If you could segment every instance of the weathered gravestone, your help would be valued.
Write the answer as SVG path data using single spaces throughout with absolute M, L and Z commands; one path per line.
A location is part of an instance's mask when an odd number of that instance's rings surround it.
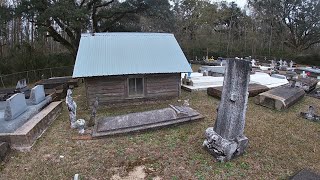
M 223 88 L 220 105 L 219 105 L 217 117 L 214 127 L 210 127 L 205 131 L 206 139 L 202 145 L 207 148 L 208 151 L 220 161 L 228 161 L 244 153 L 246 147 L 248 143 L 248 138 L 244 136 L 245 119 L 245 115 L 247 106 L 248 96 L 248 87 L 250 76 L 250 72 L 251 70 L 249 61 L 241 60 L 229 59 L 227 63 L 226 71 L 224 79 Z
M 290 86 L 286 85 L 287 86 L 281 86 L 262 93 L 255 97 L 255 103 L 259 105 L 267 107 L 272 109 L 281 110 L 289 108 L 291 106 L 304 97 L 305 93 L 305 91 L 301 88 L 295 87 L 295 83 Z
M 17 91 L 18 90 L 22 89 L 27 88 L 27 84 L 26 79 L 22 79 L 18 81 L 16 87 Z
M 5 109 L 4 118 L 6 121 L 10 121 L 10 120 L 14 119 L 23 113 L 27 110 L 27 106 L 25 98 L 25 95 L 21 93 L 16 93 L 18 94 L 15 94 L 8 99 L 6 101 L 6 105 Z
M 88 123 L 88 127 L 94 126 L 95 125 L 96 117 L 97 110 L 99 103 L 99 99 L 97 96 L 96 99 L 94 103 L 93 103 L 91 115 Z
M 35 86 L 35 87 L 31 89 L 30 98 L 29 98 L 34 105 L 38 104 L 44 100 L 45 99 L 45 95 L 44 86 L 42 85 L 39 85 Z
M 300 117 L 301 116 L 306 119 L 312 121 L 316 122 L 320 122 L 320 116 L 319 116 L 315 114 L 315 110 L 313 106 L 309 106 L 308 112 L 307 113 L 303 112 L 300 113 Z

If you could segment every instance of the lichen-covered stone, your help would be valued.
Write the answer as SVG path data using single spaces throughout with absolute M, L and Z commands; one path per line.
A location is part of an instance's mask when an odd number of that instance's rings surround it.
M 218 110 L 217 119 L 215 123 L 214 127 L 209 127 L 206 131 L 206 139 L 203 144 L 213 156 L 214 155 L 219 161 L 228 161 L 237 156 L 243 154 L 248 143 L 248 139 L 243 135 L 245 123 L 245 115 L 247 106 L 248 96 L 248 86 L 250 78 L 250 73 L 251 69 L 249 61 L 241 60 L 229 59 L 227 63 L 222 93 L 221 100 Z

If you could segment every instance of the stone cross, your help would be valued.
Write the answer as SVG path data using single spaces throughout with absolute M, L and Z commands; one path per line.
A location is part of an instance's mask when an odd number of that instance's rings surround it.
M 68 108 L 70 121 L 71 128 L 76 128 L 76 110 L 77 106 L 71 95 L 72 95 L 72 91 L 73 90 L 69 89 L 67 90 L 66 103 L 66 104 Z
M 251 70 L 250 65 L 250 61 L 230 59 L 227 62 L 226 70 L 224 78 L 224 82 L 221 99 L 217 114 L 217 118 L 214 127 L 210 127 L 205 131 L 206 139 L 202 145 L 207 148 L 210 153 L 214 156 L 220 161 L 228 161 L 237 156 L 243 154 L 248 143 L 248 138 L 244 136 L 245 119 L 245 115 L 247 106 L 248 96 L 248 86 L 250 78 L 250 74 Z

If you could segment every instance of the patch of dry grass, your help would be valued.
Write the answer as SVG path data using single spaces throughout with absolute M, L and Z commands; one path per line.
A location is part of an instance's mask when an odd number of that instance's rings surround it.
M 218 163 L 201 147 L 204 139 L 204 132 L 206 128 L 213 125 L 219 100 L 208 96 L 203 92 L 188 93 L 183 91 L 181 99 L 190 99 L 191 106 L 205 116 L 204 120 L 182 125 L 139 133 L 88 141 L 79 141 L 70 139 L 78 133 L 69 128 L 68 114 L 65 105 L 60 116 L 37 142 L 31 152 L 23 153 L 14 152 L 9 155 L 6 162 L 2 166 L 0 179 L 70 179 L 78 172 L 83 179 L 108 179 L 116 174 L 123 178 L 137 166 L 145 166 L 148 179 L 159 176 L 163 179 L 284 179 L 301 169 L 307 167 L 320 173 L 320 158 L 319 154 L 320 144 L 320 124 L 301 119 L 298 115 L 300 111 L 306 111 L 310 103 L 320 110 L 319 100 L 307 97 L 286 111 L 279 112 L 255 105 L 252 98 L 249 101 L 247 113 L 245 134 L 249 139 L 249 146 L 245 155 L 227 163 Z M 153 103 L 143 104 L 134 107 L 108 108 L 99 109 L 99 116 L 113 115 L 167 107 L 168 103 L 177 104 L 177 98 L 169 101 L 161 101 Z M 90 112 L 85 102 L 84 86 L 75 90 L 75 99 L 78 104 L 78 117 L 88 119 Z

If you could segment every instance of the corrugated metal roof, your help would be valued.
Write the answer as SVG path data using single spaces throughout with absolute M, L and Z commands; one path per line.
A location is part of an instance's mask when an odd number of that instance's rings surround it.
M 73 74 L 73 77 L 81 77 L 104 76 L 113 75 L 136 74 L 163 73 L 193 72 L 187 60 L 173 34 L 163 33 L 95 33 L 94 36 L 91 34 L 82 34 Z

